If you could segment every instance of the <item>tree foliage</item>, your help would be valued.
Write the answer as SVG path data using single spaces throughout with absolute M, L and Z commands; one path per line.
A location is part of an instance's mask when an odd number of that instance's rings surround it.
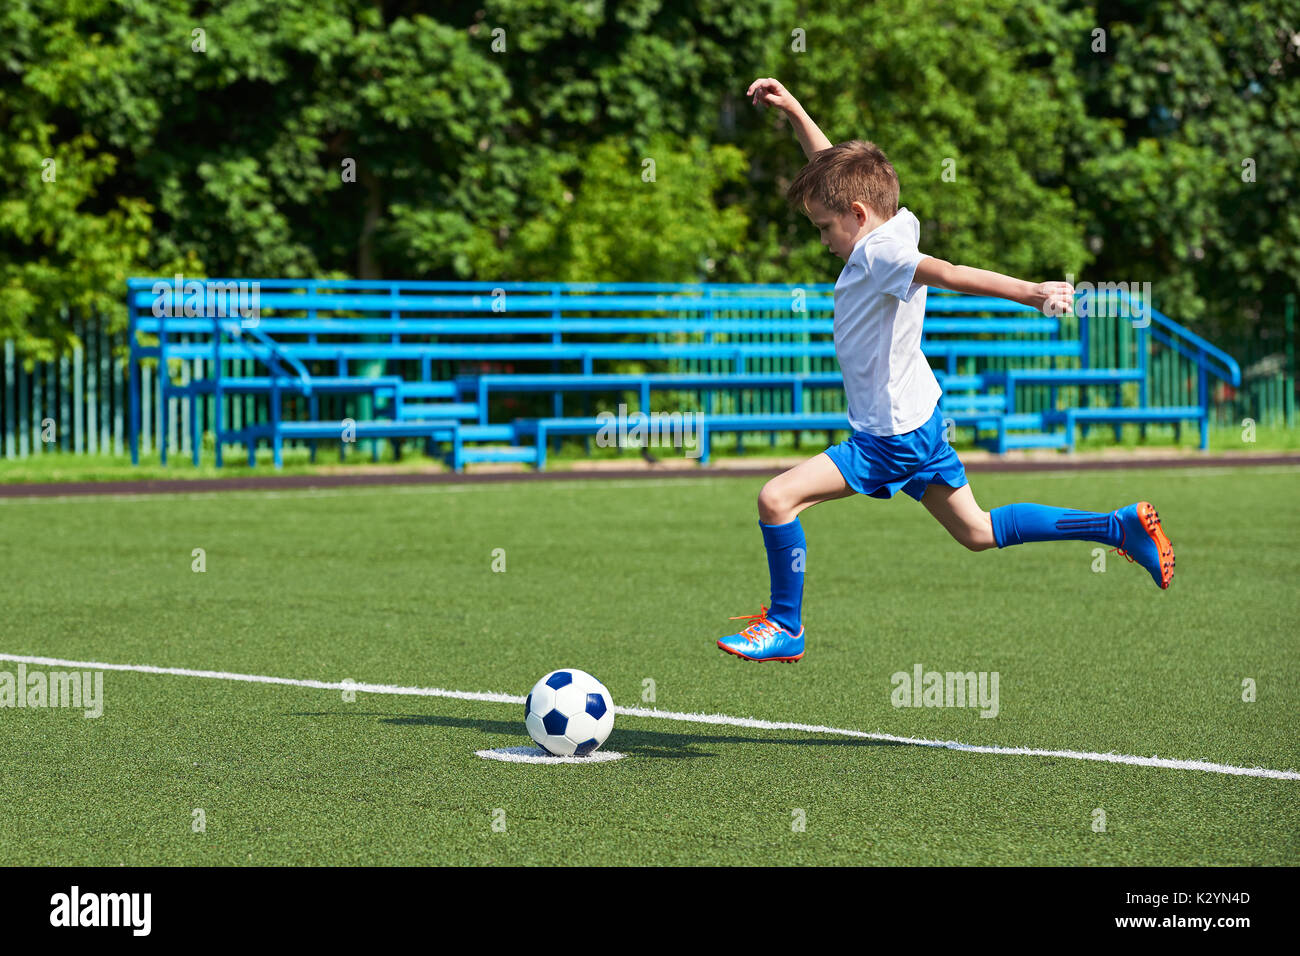
M 47 357 L 69 344 L 72 311 L 121 324 L 123 280 L 128 274 L 670 281 L 833 281 L 836 268 L 808 223 L 788 210 L 782 193 L 805 160 L 782 117 L 752 109 L 743 92 L 755 76 L 777 76 L 797 95 L 833 142 L 862 137 L 877 142 L 899 169 L 903 202 L 921 218 L 923 252 L 1036 279 L 1071 274 L 1100 281 L 1151 281 L 1163 309 L 1214 334 L 1263 329 L 1281 320 L 1267 305 L 1296 287 L 1300 238 L 1297 174 L 1300 1 L 1175 0 L 1081 3 L 1074 0 L 825 0 L 814 5 L 792 0 L 479 0 L 428 5 L 410 0 L 12 0 L 0 9 L 0 331 L 30 357 Z

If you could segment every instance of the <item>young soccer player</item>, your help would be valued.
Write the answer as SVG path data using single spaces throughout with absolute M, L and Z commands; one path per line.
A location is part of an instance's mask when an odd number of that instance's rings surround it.
M 1174 551 L 1154 508 L 1145 500 L 1108 513 L 1095 513 L 1021 502 L 983 511 L 971 492 L 962 463 L 945 438 L 937 402 L 942 391 L 920 347 L 927 286 L 1012 300 L 1054 315 L 1072 311 L 1074 288 L 1065 282 L 1031 283 L 998 273 L 952 264 L 918 252 L 919 221 L 908 209 L 898 207 L 899 184 L 895 170 L 877 146 L 858 140 L 832 146 L 795 98 L 776 79 L 756 79 L 747 92 L 755 104 L 784 110 L 809 161 L 788 189 L 790 202 L 805 212 L 820 231 L 823 244 L 846 263 L 835 286 L 834 339 L 846 393 L 851 437 L 766 483 L 758 498 L 759 522 L 767 552 L 771 584 L 770 606 L 740 619 L 751 622 L 741 631 L 718 640 L 721 650 L 752 661 L 798 661 L 805 652 L 805 636 L 801 613 L 806 541 L 797 515 L 816 503 L 858 494 L 887 499 L 900 490 L 922 503 L 955 539 L 973 552 L 1038 541 L 1081 540 L 1103 543 L 1146 568 L 1159 588 L 1168 588 L 1174 572 Z

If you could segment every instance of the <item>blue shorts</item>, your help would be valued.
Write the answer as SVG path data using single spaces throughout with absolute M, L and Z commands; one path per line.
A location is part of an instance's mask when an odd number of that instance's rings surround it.
M 964 467 L 950 444 L 945 440 L 942 414 L 937 407 L 928 422 L 915 430 L 895 436 L 878 436 L 855 430 L 851 438 L 827 449 L 826 453 L 839 469 L 848 485 L 857 493 L 876 498 L 889 499 L 900 489 L 917 501 L 921 500 L 929 484 L 942 484 L 955 488 L 968 484 Z

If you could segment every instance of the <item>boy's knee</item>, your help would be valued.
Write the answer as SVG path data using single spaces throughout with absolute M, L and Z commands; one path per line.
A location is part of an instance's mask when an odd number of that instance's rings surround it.
M 780 524 L 792 520 L 786 516 L 793 505 L 775 478 L 767 482 L 760 491 L 757 502 L 760 520 L 767 524 Z
M 996 548 L 996 540 L 993 534 L 991 520 L 988 512 L 982 512 L 982 520 L 966 525 L 958 539 L 969 551 L 976 552 Z

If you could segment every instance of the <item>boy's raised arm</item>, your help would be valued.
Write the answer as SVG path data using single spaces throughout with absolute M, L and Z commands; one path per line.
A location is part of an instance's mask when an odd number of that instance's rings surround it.
M 779 108 L 787 115 L 806 157 L 810 159 L 818 152 L 833 146 L 813 121 L 801 105 L 780 82 L 772 78 L 762 78 L 754 81 L 749 88 L 746 95 L 751 96 L 753 104 Z
M 1047 315 L 1059 315 L 1072 312 L 1074 289 L 1069 283 L 1056 281 L 1035 284 L 999 273 L 950 263 L 944 260 L 926 256 L 917 266 L 914 276 L 914 282 L 965 293 L 1004 298 L 1035 308 Z

